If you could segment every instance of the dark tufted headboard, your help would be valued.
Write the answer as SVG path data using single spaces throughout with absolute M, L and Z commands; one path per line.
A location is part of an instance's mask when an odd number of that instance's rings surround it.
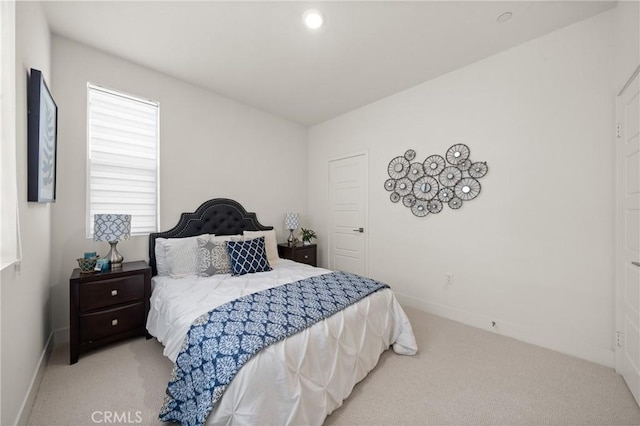
M 155 238 L 181 238 L 195 236 L 203 234 L 230 235 L 241 234 L 244 230 L 253 231 L 274 229 L 270 226 L 264 226 L 258 221 L 255 213 L 247 212 L 241 204 L 234 200 L 222 198 L 218 198 L 205 201 L 194 213 L 182 213 L 179 221 L 176 226 L 167 231 L 149 234 L 149 264 L 152 269 L 152 276 L 157 274 L 155 254 Z

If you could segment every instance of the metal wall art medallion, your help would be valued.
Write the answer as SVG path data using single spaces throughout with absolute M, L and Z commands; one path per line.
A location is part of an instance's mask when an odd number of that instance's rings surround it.
M 424 217 L 430 213 L 435 214 L 442 212 L 445 203 L 450 208 L 456 210 L 463 206 L 463 202 L 474 200 L 481 193 L 481 186 L 479 180 L 487 174 L 488 167 L 486 162 L 473 162 L 470 158 L 470 148 L 464 144 L 455 144 L 448 149 L 444 157 L 439 155 L 431 155 L 422 162 L 414 162 L 417 153 L 411 149 L 407 150 L 404 155 L 393 158 L 388 165 L 388 174 L 390 178 L 385 181 L 384 186 L 389 193 L 391 202 L 398 203 L 401 199 L 404 206 L 411 209 L 412 213 L 418 217 Z

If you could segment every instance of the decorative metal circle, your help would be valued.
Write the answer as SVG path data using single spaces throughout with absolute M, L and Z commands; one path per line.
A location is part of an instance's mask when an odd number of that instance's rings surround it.
M 429 212 L 427 206 L 427 202 L 418 200 L 411 208 L 411 210 L 414 215 L 418 217 L 423 217 L 429 214 Z
M 463 202 L 459 198 L 455 197 L 453 197 L 448 203 L 449 207 L 452 209 L 458 209 L 462 206 Z
M 457 166 L 460 170 L 464 171 L 468 171 L 470 168 L 472 164 L 471 160 L 469 159 L 465 159 L 467 160 L 461 161 L 459 162 Z
M 384 186 L 387 191 L 394 191 L 396 183 L 397 182 L 393 179 L 387 179 L 385 182 Z
M 470 178 L 464 178 L 456 184 L 455 189 L 455 193 L 457 197 L 464 201 L 468 201 L 473 199 L 480 193 L 481 189 L 480 183 L 476 179 Z
M 486 162 L 476 162 L 471 165 L 471 166 L 468 172 L 470 176 L 477 179 L 481 178 L 485 176 L 488 170 L 488 166 L 487 166 Z
M 411 194 L 404 196 L 403 199 L 403 205 L 407 207 L 412 207 L 416 202 L 416 197 Z
M 423 176 L 424 176 L 424 171 L 422 163 L 412 163 L 411 162 L 409 171 L 407 177 L 414 182 Z
M 446 163 L 443 157 L 439 155 L 432 155 L 427 157 L 423 163 L 424 173 L 430 176 L 436 176 L 442 172 L 446 165 Z
M 390 198 L 391 202 L 396 203 L 400 200 L 401 197 L 400 196 L 397 192 L 393 192 L 390 194 Z
M 402 178 L 404 179 L 401 179 L 396 182 L 395 191 L 402 197 L 406 196 L 406 195 L 410 194 L 413 188 L 413 182 L 407 178 Z
M 456 165 L 465 160 L 469 158 L 470 150 L 467 145 L 463 144 L 456 144 L 449 148 L 446 153 L 446 157 L 447 161 L 451 164 Z
M 445 187 L 438 192 L 438 198 L 442 203 L 447 202 L 453 198 L 454 196 L 454 192 L 453 188 Z
M 412 149 L 410 149 L 405 152 L 404 157 L 406 160 L 411 161 L 416 157 L 416 152 Z
M 429 200 L 433 198 L 438 193 L 439 187 L 437 180 L 432 177 L 428 176 L 423 176 L 414 183 L 413 193 L 417 199 L 422 200 Z
M 399 179 L 403 178 L 407 175 L 409 168 L 410 164 L 408 160 L 401 156 L 393 158 L 390 162 L 388 166 L 388 173 L 391 178 L 395 179 Z
M 443 186 L 448 187 L 454 186 L 462 177 L 462 173 L 457 167 L 449 166 L 444 169 L 441 173 L 439 177 L 440 177 L 440 182 Z
M 433 198 L 435 199 L 430 200 L 427 205 L 427 208 L 430 213 L 436 214 L 442 211 L 443 207 L 443 205 L 441 201 L 437 199 Z

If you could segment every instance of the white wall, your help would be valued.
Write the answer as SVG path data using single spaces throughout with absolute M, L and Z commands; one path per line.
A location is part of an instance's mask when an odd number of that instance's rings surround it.
M 54 329 L 61 332 L 56 338 L 68 335 L 68 278 L 83 252 L 94 248 L 104 256 L 108 250 L 108 244 L 96 244 L 85 238 L 86 174 L 86 84 L 90 82 L 160 102 L 160 207 L 161 231 L 176 225 L 181 212 L 194 210 L 203 202 L 211 198 L 224 197 L 235 199 L 250 211 L 258 212 L 258 218 L 263 224 L 275 226 L 281 242 L 286 239 L 283 227 L 283 214 L 287 211 L 306 212 L 306 128 L 194 86 L 66 39 L 53 36 L 53 93 L 59 106 L 59 129 L 57 201 L 53 209 L 52 292 Z M 117 247 L 126 260 L 148 259 L 148 236 L 121 242 Z
M 19 201 L 22 236 L 23 259 L 20 272 L 16 272 L 13 267 L 4 268 L 1 278 L 1 331 L 3 344 L 1 358 L 2 394 L 2 413 L 1 424 L 8 425 L 26 421 L 22 416 L 25 405 L 28 414 L 30 408 L 27 399 L 45 350 L 51 332 L 50 317 L 50 294 L 51 208 L 51 204 L 27 203 L 27 89 L 28 73 L 31 67 L 41 70 L 47 82 L 51 82 L 50 36 L 48 26 L 41 5 L 34 2 L 16 2 L 16 145 Z
M 500 333 L 607 365 L 613 366 L 613 247 L 613 124 L 614 102 L 613 77 L 613 12 L 608 12 L 557 31 L 311 128 L 309 132 L 309 196 L 308 211 L 314 213 L 312 227 L 320 232 L 321 263 L 326 266 L 327 253 L 328 159 L 365 150 L 369 152 L 369 234 L 370 276 L 390 284 L 403 303 L 488 330 L 494 320 Z M 389 161 L 409 148 L 416 149 L 420 162 L 433 153 L 443 155 L 455 142 L 469 145 L 473 161 L 488 161 L 489 174 L 481 180 L 482 194 L 455 212 L 446 207 L 441 214 L 419 219 L 401 204 L 392 204 L 383 186 Z M 454 273 L 455 283 L 448 287 L 444 285 L 445 273 Z

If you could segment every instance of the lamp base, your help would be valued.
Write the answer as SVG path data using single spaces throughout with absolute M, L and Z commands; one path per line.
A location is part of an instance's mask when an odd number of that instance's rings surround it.
M 294 235 L 294 230 L 296 229 L 289 229 L 290 233 L 290 234 L 287 240 L 288 244 L 290 247 L 295 245 L 297 241 L 297 240 Z
M 109 252 L 106 257 L 109 261 L 112 269 L 118 269 L 122 267 L 122 263 L 124 259 L 122 255 L 117 251 L 117 245 L 118 241 L 109 241 L 111 248 Z

